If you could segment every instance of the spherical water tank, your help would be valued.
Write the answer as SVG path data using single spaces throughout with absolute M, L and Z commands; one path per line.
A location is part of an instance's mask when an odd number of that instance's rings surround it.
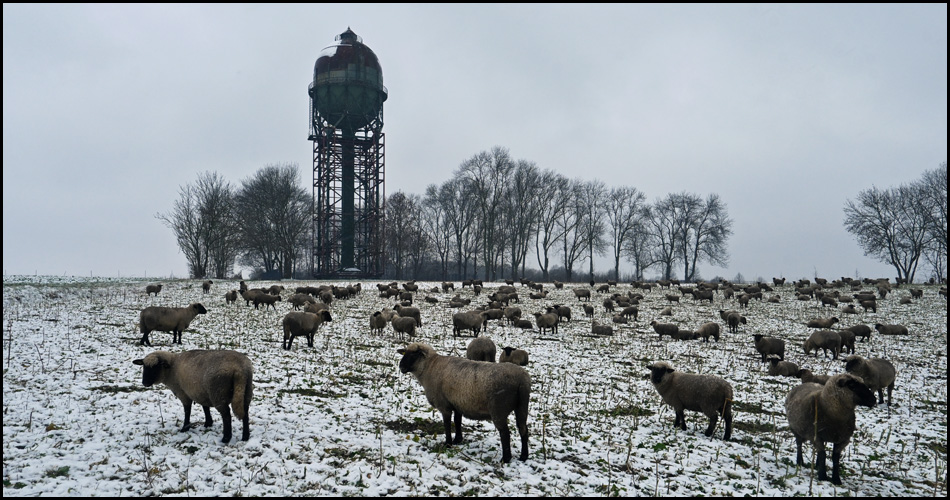
M 354 131 L 371 125 L 375 128 L 382 125 L 382 106 L 387 97 L 387 91 L 383 84 L 382 70 L 376 55 L 350 28 L 336 37 L 337 43 L 323 49 L 317 59 L 314 68 L 314 78 L 309 90 L 312 106 L 314 130 L 329 126 L 344 130 Z

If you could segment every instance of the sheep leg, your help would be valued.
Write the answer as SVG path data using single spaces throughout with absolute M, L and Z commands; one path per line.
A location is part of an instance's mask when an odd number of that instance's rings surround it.
M 884 402 L 883 392 L 883 387 L 882 387 L 878 389 L 878 404 L 883 404 Z
M 441 413 L 442 413 L 444 426 L 446 437 L 446 446 L 452 446 L 452 434 L 451 427 L 452 421 L 451 410 L 442 410 Z
M 711 437 L 715 429 L 718 422 L 718 412 L 714 412 L 710 415 L 708 415 L 710 420 L 709 424 L 705 432 L 706 437 Z
M 724 405 L 723 415 L 723 419 L 725 423 L 725 429 L 724 440 L 728 441 L 731 437 L 732 427 L 732 419 L 731 400 L 727 400 Z
M 844 447 L 846 446 L 846 443 L 834 443 L 833 445 L 832 460 L 833 464 L 832 471 L 832 475 L 831 482 L 836 485 L 841 485 L 841 482 L 839 473 L 840 461 L 840 457 Z
M 674 429 L 678 424 L 683 431 L 688 430 L 685 422 L 685 410 L 677 410 L 674 425 Z
M 145 333 L 140 341 L 140 345 L 146 345 L 151 346 L 151 344 L 148 337 L 149 337 L 149 333 Z
M 502 461 L 504 463 L 510 463 L 512 456 L 510 446 L 510 439 L 511 435 L 507 420 L 507 416 L 502 417 L 497 415 L 493 420 L 494 425 L 499 432 L 501 440 L 503 454 Z
M 815 446 L 817 449 L 816 467 L 818 480 L 827 480 L 826 451 L 824 442 L 820 441 L 816 441 Z
M 463 434 L 462 429 L 462 415 L 461 411 L 456 409 L 455 412 L 455 421 L 456 433 L 454 441 L 455 445 L 461 443 L 463 438 L 462 435 Z
M 190 419 L 192 406 L 192 400 L 181 399 L 184 409 L 184 420 L 183 425 L 180 432 L 184 432 L 189 430 L 191 425 Z
M 793 432 L 795 438 L 797 450 L 796 461 L 796 466 L 804 466 L 803 455 L 803 443 L 804 439 L 797 434 Z
M 210 410 L 210 406 L 203 406 L 203 408 L 205 416 L 205 421 L 204 426 L 207 427 L 211 427 L 212 425 L 212 418 Z
M 308 347 L 313 347 L 314 337 L 314 333 L 312 332 L 308 334 L 307 333 L 307 337 Z
M 224 443 L 230 442 L 232 435 L 232 427 L 230 407 L 226 404 L 222 405 L 223 406 L 216 407 L 221 415 L 223 423 L 223 427 L 224 433 L 222 441 Z M 206 411 L 210 415 L 209 411 L 206 406 Z M 244 429 L 247 429 L 246 425 Z

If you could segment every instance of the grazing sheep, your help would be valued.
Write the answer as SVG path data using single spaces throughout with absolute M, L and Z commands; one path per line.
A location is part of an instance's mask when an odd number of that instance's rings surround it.
M 768 368 L 768 375 L 773 376 L 781 376 L 798 377 L 799 368 L 798 365 L 792 362 L 782 360 L 773 354 L 767 357 L 770 364 Z
M 454 291 L 455 290 L 454 283 L 452 282 L 443 282 L 442 281 L 441 286 L 443 292 L 447 292 L 450 289 Z
M 733 390 L 731 385 L 719 376 L 706 374 L 693 374 L 675 371 L 668 362 L 657 362 L 648 366 L 652 383 L 664 402 L 671 406 L 675 412 L 674 426 L 686 431 L 685 410 L 702 412 L 711 420 L 704 434 L 711 438 L 721 413 L 725 424 L 724 440 L 730 440 L 732 428 L 732 412 Z
M 896 370 L 892 363 L 887 360 L 880 358 L 864 358 L 854 355 L 848 357 L 845 361 L 845 371 L 861 378 L 868 387 L 870 391 L 878 393 L 878 404 L 884 404 L 883 389 L 887 387 L 887 403 L 889 408 L 891 406 L 892 394 L 894 388 L 896 376 Z
M 596 335 L 600 335 L 607 336 L 613 335 L 613 328 L 608 325 L 600 325 L 596 320 L 592 320 L 591 324 L 591 328 L 592 334 Z
M 829 318 L 818 318 L 811 320 L 806 323 L 806 327 L 813 328 L 827 329 L 832 327 L 835 323 L 839 322 L 839 318 L 835 317 Z
M 226 303 L 229 304 L 235 303 L 237 299 L 238 294 L 237 290 L 231 290 L 225 294 Z
M 712 304 L 714 300 L 714 292 L 711 290 L 695 290 L 693 293 L 693 298 L 698 301 L 708 300 Z
M 785 341 L 774 337 L 766 337 L 762 334 L 753 334 L 754 343 L 756 350 L 760 353 L 762 362 L 766 361 L 768 355 L 777 355 L 780 360 L 784 360 L 785 350 Z
M 859 303 L 863 308 L 866 313 L 869 309 L 870 310 L 875 313 L 877 312 L 876 307 L 876 300 L 861 300 Z
M 156 297 L 158 294 L 162 289 L 163 285 L 161 284 L 151 284 L 146 286 L 146 294 L 149 295 L 154 294 Z
M 559 319 L 558 313 L 545 313 L 535 312 L 534 314 L 536 323 L 542 335 L 546 329 L 550 329 L 552 334 L 557 334 Z
M 810 354 L 812 350 L 815 350 L 815 357 L 817 357 L 817 350 L 822 349 L 825 357 L 827 357 L 828 350 L 832 350 L 834 360 L 838 359 L 842 344 L 841 337 L 836 331 L 826 330 L 820 330 L 812 333 L 803 345 L 805 355 Z
M 471 341 L 466 348 L 466 358 L 471 360 L 478 361 L 489 362 L 494 363 L 496 355 L 496 346 L 494 342 L 487 337 L 481 337 L 479 336 Z
M 283 335 L 282 347 L 286 350 L 290 350 L 294 337 L 304 335 L 307 339 L 308 347 L 313 347 L 314 336 L 318 329 L 323 323 L 333 321 L 329 311 L 325 310 L 317 314 L 315 313 L 294 311 L 288 312 L 282 320 Z
M 210 427 L 212 423 L 210 408 L 214 407 L 220 413 L 223 423 L 223 443 L 228 443 L 232 436 L 231 410 L 242 422 L 242 440 L 247 441 L 249 437 L 249 410 L 253 389 L 253 370 L 251 362 L 247 356 L 232 350 L 192 350 L 179 353 L 155 351 L 140 359 L 133 360 L 133 364 L 143 367 L 143 385 L 148 388 L 157 383 L 163 383 L 182 402 L 184 410 L 184 422 L 180 432 L 189 431 L 192 403 L 196 402 L 203 407 L 205 418 L 204 427 Z
M 471 311 L 467 312 L 460 312 L 453 314 L 453 336 L 459 336 L 462 330 L 470 330 L 473 332 L 473 336 L 477 337 L 487 319 L 485 313 L 482 311 Z
M 268 293 L 258 293 L 253 296 L 252 301 L 254 303 L 255 309 L 258 309 L 258 305 L 263 304 L 265 305 L 265 310 L 269 306 L 276 311 L 275 303 L 282 300 L 280 295 L 272 295 Z
M 410 337 L 414 337 L 416 328 L 418 326 L 415 318 L 411 316 L 402 316 L 398 314 L 393 316 L 390 322 L 395 333 L 399 333 L 402 338 L 402 334 L 406 334 Z
M 573 288 L 573 292 L 575 296 L 578 300 L 583 300 L 585 297 L 587 301 L 591 301 L 591 293 L 589 289 L 585 289 Z
M 823 385 L 830 379 L 830 375 L 817 375 L 813 373 L 807 369 L 800 369 L 796 375 L 796 376 L 802 380 L 802 383 L 815 383 Z
M 627 318 L 623 316 L 618 314 L 619 315 L 613 315 L 612 317 L 612 321 L 613 323 L 622 324 L 628 324 L 628 322 Z
M 678 326 L 674 324 L 664 323 L 659 323 L 654 320 L 649 324 L 653 327 L 654 331 L 658 333 L 660 338 L 666 335 L 673 337 L 678 331 Z
M 605 309 L 605 311 L 612 312 L 614 311 L 615 307 L 615 302 L 611 299 L 608 298 L 603 301 L 603 305 Z
M 301 293 L 296 293 L 290 297 L 289 301 L 293 307 L 293 310 L 298 310 L 307 304 L 315 304 L 316 300 L 309 294 Z
M 704 342 L 708 342 L 711 335 L 717 343 L 719 341 L 720 333 L 720 324 L 713 322 L 707 322 L 699 327 L 695 332 L 695 338 L 703 338 Z
M 140 344 L 150 346 L 149 335 L 152 331 L 173 332 L 173 343 L 181 344 L 182 332 L 186 329 L 198 314 L 207 314 L 206 308 L 201 303 L 193 303 L 187 307 L 181 308 L 154 306 L 147 307 L 140 312 L 140 331 L 143 335 Z
M 879 324 L 879 323 L 875 325 L 875 329 L 882 335 L 908 335 L 909 333 L 907 327 L 902 325 L 896 324 Z
M 384 317 L 380 311 L 375 311 L 369 318 L 370 329 L 371 333 L 381 334 L 388 322 L 385 316 Z
M 571 321 L 571 311 L 568 306 L 560 305 L 555 305 L 548 308 L 547 311 L 548 313 L 556 312 L 560 321 L 561 318 L 565 318 L 567 321 Z
M 673 339 L 678 340 L 695 340 L 699 338 L 698 333 L 692 331 L 683 329 L 679 329 L 672 337 Z
M 625 317 L 633 316 L 634 321 L 638 321 L 638 307 L 634 306 L 628 306 L 623 309 L 620 314 Z
M 922 298 L 923 294 L 923 289 L 916 288 L 918 289 L 910 289 L 909 291 L 912 299 L 913 298 Z
M 834 297 L 830 296 L 822 296 L 820 300 L 822 307 L 827 306 L 833 307 L 837 307 L 838 306 L 838 302 L 837 301 Z
M 421 315 L 420 310 L 415 307 L 405 307 L 401 305 L 397 304 L 393 308 L 399 316 L 408 317 L 414 318 L 416 322 L 416 326 L 422 326 Z
M 867 325 L 862 324 L 858 324 L 847 328 L 847 329 L 854 333 L 855 337 L 864 337 L 864 341 L 867 342 L 871 335 L 871 328 Z
M 502 462 L 509 463 L 511 459 L 510 432 L 507 421 L 510 414 L 514 411 L 521 442 L 520 460 L 526 461 L 528 457 L 528 428 L 527 423 L 531 386 L 531 377 L 525 369 L 512 363 L 481 363 L 458 357 L 438 355 L 428 344 L 412 343 L 405 348 L 397 351 L 402 357 L 399 364 L 401 373 L 411 373 L 423 387 L 426 397 L 430 404 L 442 413 L 446 437 L 446 446 L 462 443 L 462 417 L 477 420 L 491 420 L 500 434 L 503 455 Z M 451 428 L 454 413 L 456 435 L 453 441 Z
M 676 296 L 675 294 L 666 294 L 665 296 L 666 300 L 670 302 L 671 303 L 679 303 L 679 300 L 680 296 Z
M 663 316 L 672 316 L 673 314 L 671 306 L 667 306 L 658 313 L 658 315 Z
M 797 452 L 796 463 L 800 466 L 804 466 L 802 446 L 805 441 L 812 442 L 817 450 L 816 468 L 819 480 L 827 480 L 826 455 L 825 443 L 833 443 L 832 460 L 833 464 L 831 482 L 840 486 L 840 460 L 842 452 L 848 444 L 855 429 L 855 417 L 854 410 L 857 405 L 870 407 L 874 405 L 874 395 L 860 378 L 846 373 L 832 376 L 824 385 L 813 383 L 804 383 L 793 388 L 788 394 L 785 404 L 786 414 L 790 428 L 796 440 Z
M 747 324 L 747 318 L 737 312 L 733 311 L 726 315 L 725 319 L 731 333 L 737 333 L 739 328 L 739 324 Z
M 842 329 L 837 331 L 838 334 L 841 338 L 841 348 L 842 352 L 846 351 L 850 354 L 854 354 L 855 348 L 855 342 L 856 336 L 854 332 L 850 330 L 846 329 Z
M 522 366 L 526 366 L 528 363 L 528 353 L 524 350 L 508 346 L 502 349 L 502 351 L 499 356 L 498 362 L 501 363 L 507 362 Z

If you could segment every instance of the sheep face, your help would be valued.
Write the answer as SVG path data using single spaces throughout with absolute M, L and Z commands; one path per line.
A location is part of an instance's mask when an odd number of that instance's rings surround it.
M 656 385 L 661 383 L 664 376 L 675 371 L 668 363 L 662 362 L 657 362 L 646 367 L 650 370 L 650 378 L 652 383 Z
M 863 381 L 860 377 L 854 376 L 848 377 L 840 377 L 835 381 L 839 387 L 848 389 L 852 395 L 854 403 L 859 406 L 874 407 L 876 403 L 876 398 L 874 394 Z
M 162 383 L 164 371 L 171 367 L 169 360 L 171 353 L 162 351 L 158 351 L 149 354 L 142 359 L 133 360 L 133 364 L 143 366 L 143 375 L 142 382 L 144 387 L 150 387 L 157 383 Z
M 402 374 L 417 371 L 419 367 L 417 365 L 425 359 L 431 349 L 426 349 L 421 344 L 413 343 L 403 349 L 398 349 L 397 352 L 403 356 L 398 365 Z

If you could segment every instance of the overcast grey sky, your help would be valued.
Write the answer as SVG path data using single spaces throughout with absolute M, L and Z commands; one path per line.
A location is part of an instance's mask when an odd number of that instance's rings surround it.
M 187 277 L 187 265 L 172 233 L 154 214 L 170 210 L 183 185 L 194 182 L 202 171 L 217 171 L 235 186 L 268 163 L 297 162 L 303 187 L 312 183 L 307 90 L 318 54 L 349 26 L 378 55 L 389 95 L 384 107 L 386 142 L 386 192 L 423 193 L 426 184 L 445 182 L 463 161 L 496 145 L 508 148 L 512 156 L 573 178 L 637 187 L 651 202 L 670 193 L 720 194 L 734 222 L 729 267 L 700 266 L 702 276 L 788 277 L 895 276 L 893 269 L 866 256 L 842 226 L 844 202 L 870 186 L 886 188 L 914 180 L 947 159 L 947 4 L 907 5 L 427 5 L 319 4 L 265 5 L 42 5 L 3 4 L 3 273 Z M 595 262 L 595 269 L 608 269 L 607 259 Z

